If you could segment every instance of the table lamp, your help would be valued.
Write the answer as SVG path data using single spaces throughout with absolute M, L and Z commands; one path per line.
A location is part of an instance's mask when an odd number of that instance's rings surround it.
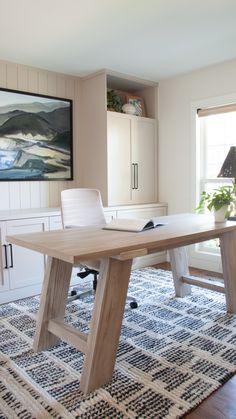
M 232 146 L 229 151 L 224 161 L 219 173 L 217 177 L 229 178 L 233 178 L 235 180 L 232 182 L 236 183 L 236 146 Z M 236 220 L 236 215 L 235 213 L 233 217 L 229 217 L 229 219 L 234 220 Z
M 234 183 L 236 183 L 236 146 L 232 146 L 229 151 L 220 170 L 220 172 L 217 177 L 230 178 L 234 178 Z

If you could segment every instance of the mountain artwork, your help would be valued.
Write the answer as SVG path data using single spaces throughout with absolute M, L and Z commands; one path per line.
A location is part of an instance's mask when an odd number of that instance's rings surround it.
M 0 88 L 0 180 L 4 181 L 33 180 L 69 180 L 73 179 L 72 154 L 72 100 L 32 94 Z

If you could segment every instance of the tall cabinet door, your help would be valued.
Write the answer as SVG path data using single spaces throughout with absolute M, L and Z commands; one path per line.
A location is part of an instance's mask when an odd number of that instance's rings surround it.
M 45 261 L 45 256 L 37 252 L 14 245 L 8 245 L 11 246 L 9 256 L 11 263 L 9 270 L 10 288 L 14 289 L 26 286 L 42 283 L 44 275 Z M 38 232 L 48 230 L 48 220 L 45 216 L 41 218 L 37 218 L 16 220 L 7 221 L 7 234 L 10 235 Z
M 156 145 L 156 126 L 154 120 L 145 118 L 146 119 L 137 118 L 139 119 L 132 119 L 131 131 L 132 147 L 132 165 L 134 168 L 134 187 L 132 190 L 132 204 L 156 202 L 156 185 L 157 181 L 156 168 L 156 158 L 157 154 Z
M 107 113 L 107 135 L 108 139 L 107 143 L 108 173 L 108 189 L 109 205 L 123 205 L 132 203 L 131 198 L 131 157 L 131 120 L 124 115 L 110 112 L 111 113 Z

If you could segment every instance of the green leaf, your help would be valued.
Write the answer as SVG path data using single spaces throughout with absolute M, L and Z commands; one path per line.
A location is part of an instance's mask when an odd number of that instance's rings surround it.
M 228 185 L 219 187 L 220 188 L 215 189 L 210 193 L 206 193 L 206 191 L 203 191 L 200 199 L 199 204 L 195 210 L 196 212 L 200 213 L 204 212 L 205 207 L 207 207 L 209 211 L 220 210 L 223 206 L 227 205 L 231 205 L 232 206 L 236 204 L 236 184 L 233 184 L 233 186 Z

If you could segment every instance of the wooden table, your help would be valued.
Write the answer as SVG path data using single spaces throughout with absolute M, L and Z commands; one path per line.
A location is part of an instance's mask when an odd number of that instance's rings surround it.
M 35 351 L 45 350 L 58 343 L 59 339 L 64 339 L 86 354 L 81 379 L 81 390 L 86 394 L 111 380 L 115 362 L 132 263 L 134 257 L 140 256 L 168 249 L 170 253 L 170 257 L 174 280 L 176 295 L 181 297 L 191 292 L 190 284 L 194 284 L 194 280 L 189 274 L 186 252 L 184 246 L 219 237 L 222 259 L 225 290 L 211 284 L 198 282 L 199 286 L 225 292 L 228 312 L 236 313 L 236 222 L 214 223 L 213 218 L 205 216 L 192 214 L 182 214 L 173 216 L 160 217 L 160 220 L 168 223 L 167 225 L 140 233 L 123 232 L 104 230 L 100 228 L 85 228 L 26 234 L 6 237 L 8 242 L 34 250 L 48 255 L 46 271 L 43 286 L 33 347 Z M 73 264 L 90 259 L 101 259 L 101 269 L 94 304 L 89 334 L 87 335 L 64 323 L 64 315 Z

